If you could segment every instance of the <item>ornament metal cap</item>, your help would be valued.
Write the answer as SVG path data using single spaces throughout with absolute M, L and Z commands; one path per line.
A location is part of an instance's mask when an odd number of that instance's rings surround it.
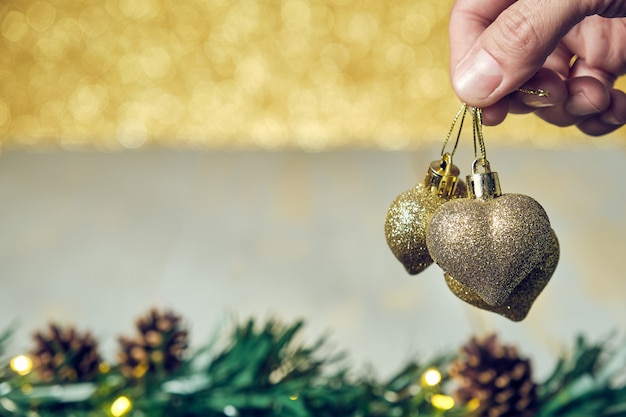
M 472 175 L 468 175 L 467 178 L 469 197 L 473 199 L 486 200 L 501 196 L 502 194 L 500 186 L 498 174 L 491 171 L 489 162 L 485 158 L 475 159 L 472 165 Z M 483 168 L 483 172 L 478 172 L 479 168 Z
M 454 194 L 460 172 L 459 168 L 452 163 L 452 158 L 449 153 L 445 153 L 440 160 L 433 161 L 430 165 L 424 181 L 425 186 L 433 193 L 441 197 L 448 198 Z

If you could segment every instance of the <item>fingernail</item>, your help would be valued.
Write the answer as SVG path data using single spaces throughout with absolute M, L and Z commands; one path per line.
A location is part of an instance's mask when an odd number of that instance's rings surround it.
M 608 124 L 615 125 L 622 125 L 623 123 L 619 121 L 615 115 L 609 112 L 605 113 L 603 113 L 600 117 L 601 121 Z
M 486 51 L 481 49 L 475 53 L 471 53 L 465 56 L 457 66 L 453 75 L 453 82 L 455 89 L 460 96 L 465 99 L 482 100 L 490 96 L 501 83 L 503 76 L 499 63 Z
M 542 97 L 529 96 L 524 96 L 522 99 L 523 103 L 531 107 L 538 108 L 551 107 L 555 105 L 545 100 L 547 99 Z

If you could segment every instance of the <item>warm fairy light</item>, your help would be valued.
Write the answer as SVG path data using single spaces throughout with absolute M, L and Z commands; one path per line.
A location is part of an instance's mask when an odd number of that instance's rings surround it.
M 13 358 L 10 362 L 10 366 L 12 370 L 18 374 L 23 376 L 28 374 L 32 371 L 33 363 L 29 356 L 24 355 L 20 355 Z
M 124 396 L 120 396 L 113 402 L 110 408 L 110 411 L 113 417 L 120 417 L 124 415 L 130 411 L 132 407 L 132 403 L 128 397 Z
M 61 0 L 11 0 L 0 7 L 0 145 L 44 149 L 56 146 L 70 150 L 86 146 L 104 150 L 133 149 L 154 144 L 181 147 L 284 149 L 289 147 L 315 151 L 341 147 L 414 148 L 428 143 L 439 146 L 459 102 L 452 91 L 448 73 L 447 26 L 451 1 L 409 0 L 380 1 L 322 0 L 164 2 L 146 1 L 69 2 Z M 492 141 L 529 142 L 545 148 L 577 140 L 587 143 L 588 139 L 572 129 L 553 128 L 532 115 L 514 116 L 490 135 Z M 623 130 L 602 139 L 603 145 L 624 142 Z M 625 88 L 626 79 L 619 79 L 617 88 Z
M 470 400 L 466 405 L 467 410 L 471 412 L 477 410 L 480 406 L 480 401 L 478 398 L 474 398 Z
M 293 394 L 289 396 L 289 399 L 293 401 L 294 401 L 298 400 L 299 396 L 298 394 Z
M 441 382 L 442 376 L 440 372 L 435 368 L 429 368 L 422 374 L 421 381 L 423 386 L 434 386 L 440 383 Z
M 140 378 L 144 376 L 149 369 L 149 366 L 145 363 L 142 362 L 133 368 L 132 373 L 135 378 Z
M 431 404 L 436 408 L 440 410 L 449 410 L 453 408 L 455 404 L 454 399 L 448 395 L 438 394 L 434 394 L 431 398 Z
M 111 369 L 111 367 L 109 363 L 103 361 L 98 364 L 98 368 L 100 372 L 104 374 L 109 372 Z

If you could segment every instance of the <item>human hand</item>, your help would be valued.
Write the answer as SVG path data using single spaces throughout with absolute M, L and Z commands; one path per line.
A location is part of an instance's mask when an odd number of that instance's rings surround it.
M 487 126 L 501 123 L 508 113 L 521 113 L 534 112 L 543 119 L 558 126 L 576 125 L 582 132 L 591 135 L 604 135 L 626 124 L 626 93 L 613 88 L 617 78 L 626 73 L 626 18 L 626 0 L 456 0 L 451 13 L 449 26 L 451 59 L 450 68 L 453 86 L 460 99 L 469 105 L 483 108 L 483 121 Z M 548 97 L 516 92 L 519 87 L 549 91 Z

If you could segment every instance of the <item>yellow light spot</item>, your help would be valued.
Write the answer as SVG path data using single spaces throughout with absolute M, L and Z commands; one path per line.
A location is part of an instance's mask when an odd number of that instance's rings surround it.
M 124 396 L 119 396 L 112 404 L 110 410 L 111 414 L 115 417 L 120 417 L 124 415 L 130 411 L 132 407 L 132 403 L 128 397 Z
M 455 404 L 453 398 L 449 396 L 440 394 L 434 394 L 431 399 L 431 404 L 436 408 L 442 410 L 449 410 L 453 408 Z
M 133 369 L 132 373 L 135 378 L 139 378 L 143 377 L 148 370 L 149 368 L 147 364 L 142 363 L 138 365 L 134 368 Z
M 10 124 L 11 120 L 11 110 L 9 106 L 5 101 L 0 99 L 0 132 L 6 131 L 8 128 Z
M 289 399 L 293 401 L 297 400 L 299 397 L 299 395 L 297 394 L 293 394 L 289 396 Z
M 108 373 L 111 369 L 111 365 L 106 362 L 100 362 L 98 366 L 100 373 L 104 373 L 102 374 Z
M 21 40 L 28 32 L 29 28 L 26 17 L 24 14 L 17 11 L 9 11 L 6 15 L 0 26 L 0 31 L 5 38 L 13 42 L 17 42 Z
M 37 32 L 42 32 L 50 28 L 55 21 L 56 17 L 56 8 L 49 3 L 44 1 L 36 1 L 31 4 L 28 9 L 26 14 L 28 22 Z
M 428 368 L 423 374 L 421 379 L 422 385 L 427 386 L 434 386 L 440 383 L 442 378 L 441 374 L 437 369 L 433 368 Z
M 431 22 L 423 15 L 419 13 L 411 13 L 405 17 L 401 27 L 402 38 L 407 42 L 411 44 L 418 44 L 426 40 L 430 34 L 431 28 Z
M 300 0 L 291 0 L 284 3 L 281 8 L 281 15 L 283 24 L 285 29 L 293 31 L 305 29 L 311 24 L 311 10 L 308 2 Z
M 165 77 L 170 70 L 172 64 L 170 55 L 164 48 L 158 47 L 151 47 L 144 51 L 140 58 L 140 65 L 147 76 L 153 79 L 157 79 Z
M 22 392 L 26 395 L 30 395 L 33 391 L 33 388 L 31 384 L 25 384 L 21 386 L 21 388 Z
M 480 406 L 480 400 L 477 398 L 473 398 L 475 399 L 470 400 L 466 405 L 468 411 L 473 411 L 477 410 Z
M 10 362 L 10 366 L 13 371 L 22 376 L 26 375 L 31 372 L 33 365 L 32 360 L 28 356 L 20 355 L 13 358 Z
M 104 33 L 108 29 L 109 23 L 109 16 L 101 7 L 88 7 L 81 11 L 78 20 L 79 25 L 81 30 L 87 35 L 94 38 Z

